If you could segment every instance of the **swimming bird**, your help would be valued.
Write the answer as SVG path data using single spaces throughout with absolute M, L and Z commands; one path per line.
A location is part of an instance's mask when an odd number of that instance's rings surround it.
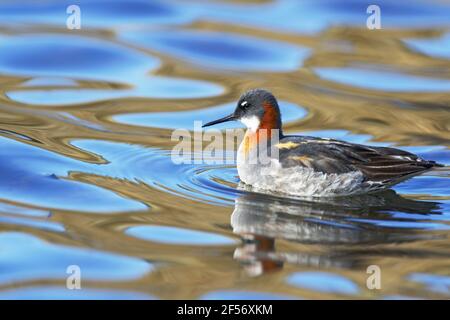
M 333 196 L 357 194 L 380 191 L 412 177 L 441 165 L 433 161 L 429 161 L 409 152 L 394 148 L 370 146 L 331 139 L 296 135 L 284 135 L 282 129 L 282 122 L 280 110 L 277 100 L 271 92 L 263 89 L 254 89 L 244 93 L 240 98 L 233 113 L 223 118 L 206 123 L 203 128 L 228 121 L 241 121 L 247 128 L 246 132 L 237 152 L 237 168 L 240 180 L 253 188 L 300 196 Z

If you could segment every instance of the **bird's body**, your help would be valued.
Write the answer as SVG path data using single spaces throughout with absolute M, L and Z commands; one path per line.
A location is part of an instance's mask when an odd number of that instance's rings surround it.
M 265 90 L 257 89 L 245 93 L 239 101 L 237 109 L 232 115 L 205 125 L 232 120 L 239 120 L 247 126 L 247 131 L 237 153 L 237 169 L 241 181 L 256 188 L 300 196 L 332 196 L 356 194 L 379 191 L 438 166 L 434 161 L 427 161 L 411 153 L 393 148 L 368 146 L 336 140 L 303 136 L 290 136 L 282 134 L 281 125 L 281 116 L 277 102 L 271 93 Z
M 376 147 L 362 145 L 336 140 L 302 136 L 283 136 L 268 154 L 277 154 L 273 151 L 276 147 L 278 152 L 277 157 L 272 157 L 266 164 L 256 163 L 245 157 L 245 146 L 243 142 L 239 148 L 237 158 L 237 167 L 240 179 L 245 183 L 251 185 L 255 188 L 301 196 L 333 196 L 365 193 L 378 191 L 384 189 L 430 169 L 436 166 L 436 162 L 424 160 L 417 156 L 408 152 L 394 148 Z

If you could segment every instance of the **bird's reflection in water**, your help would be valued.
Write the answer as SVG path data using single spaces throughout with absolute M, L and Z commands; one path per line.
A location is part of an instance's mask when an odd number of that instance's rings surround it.
M 434 236 L 409 228 L 397 228 L 395 224 L 388 225 L 393 213 L 428 215 L 433 214 L 441 214 L 438 203 L 407 199 L 390 190 L 375 194 L 369 194 L 349 197 L 329 198 L 291 199 L 282 198 L 272 195 L 247 192 L 249 188 L 239 185 L 240 189 L 247 189 L 235 201 L 235 208 L 231 217 L 231 225 L 234 232 L 243 238 L 245 244 L 234 251 L 234 258 L 240 261 L 249 275 L 255 276 L 281 269 L 285 263 L 297 264 L 306 266 L 347 268 L 356 266 L 359 258 L 352 256 L 351 249 L 361 246 L 420 240 Z M 300 244 L 301 252 L 296 249 L 276 249 L 276 241 L 284 240 Z M 381 221 L 387 222 L 380 226 L 369 221 Z M 314 250 L 315 245 L 323 245 L 320 250 Z M 295 248 L 299 246 L 288 246 Z

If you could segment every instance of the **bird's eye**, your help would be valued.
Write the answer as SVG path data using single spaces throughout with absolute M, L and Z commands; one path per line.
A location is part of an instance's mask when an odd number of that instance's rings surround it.
M 248 101 L 244 101 L 240 103 L 240 106 L 244 109 L 248 108 L 249 104 Z

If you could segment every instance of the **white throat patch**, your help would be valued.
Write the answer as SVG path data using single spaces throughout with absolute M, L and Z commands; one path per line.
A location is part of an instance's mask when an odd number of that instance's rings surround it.
M 258 117 L 254 116 L 250 116 L 252 117 L 244 117 L 239 120 L 250 130 L 255 132 L 258 128 L 260 124 Z

